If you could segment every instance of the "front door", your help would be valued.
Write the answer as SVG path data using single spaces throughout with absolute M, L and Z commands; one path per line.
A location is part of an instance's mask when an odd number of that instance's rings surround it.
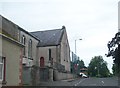
M 44 67 L 44 57 L 41 57 L 40 60 L 40 67 Z

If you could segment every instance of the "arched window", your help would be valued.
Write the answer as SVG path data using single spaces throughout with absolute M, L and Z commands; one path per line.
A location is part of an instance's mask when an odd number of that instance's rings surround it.
M 25 45 L 26 43 L 26 39 L 24 35 L 23 34 L 21 41 L 22 44 Z M 25 50 L 26 52 L 25 48 L 25 46 L 23 49 L 23 54 L 25 57 Z
M 22 44 L 26 45 L 25 44 L 26 42 L 26 39 L 24 35 L 22 37 L 22 42 L 21 40 Z
M 32 40 L 30 38 L 28 45 L 28 58 L 31 59 L 32 59 Z

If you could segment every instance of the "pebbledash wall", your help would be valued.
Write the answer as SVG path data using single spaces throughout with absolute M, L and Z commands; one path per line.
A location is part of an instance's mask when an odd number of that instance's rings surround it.
M 40 57 L 44 57 L 44 62 L 45 64 L 43 65 L 50 67 L 51 63 L 49 59 L 49 49 L 51 49 L 51 56 L 53 59 L 53 65 L 55 61 L 56 63 L 56 58 L 58 58 L 57 55 L 57 47 L 55 46 L 48 46 L 46 47 L 38 47 L 39 49 L 39 55 L 38 53 L 39 59 L 39 63 L 40 61 Z M 40 67 L 40 62 L 39 65 Z
M 22 39 L 24 35 L 25 39 L 25 45 L 24 43 L 25 49 L 25 54 L 23 54 L 23 60 L 25 61 L 22 61 L 23 63 L 21 67 L 22 67 L 22 84 L 25 85 L 31 85 L 35 84 L 34 81 L 35 83 L 37 76 L 36 78 L 36 73 L 32 73 L 35 75 L 31 75 L 34 68 L 31 67 L 34 66 L 39 66 L 38 57 L 39 49 L 38 51 L 37 45 L 39 41 L 37 38 L 35 38 L 30 34 L 22 29 L 20 31 L 20 41 L 22 44 Z M 30 39 L 32 43 L 31 43 L 32 45 L 31 49 L 32 47 L 31 53 L 32 51 L 31 55 L 32 54 L 30 58 L 28 54 L 29 50 L 29 43 Z
M 3 64 L 2 67 L 1 74 L 2 72 L 2 78 L 0 78 L 0 83 L 3 85 L 21 85 L 22 83 L 22 67 L 21 69 L 22 61 L 22 50 L 24 46 L 25 45 L 23 45 L 19 42 L 18 41 L 19 37 L 18 34 L 18 30 L 16 25 L 10 24 L 12 23 L 5 18 L 0 15 L 0 55 L 1 63 Z
M 37 46 L 39 42 L 40 41 L 36 38 L 32 37 L 32 35 L 30 35 L 27 31 L 23 31 L 23 30 L 24 29 L 20 30 L 20 41 L 18 41 L 22 43 L 22 39 L 24 35 L 25 39 L 25 45 L 24 43 L 25 47 L 25 55 L 23 55 L 23 58 L 26 58 L 27 62 L 26 66 L 27 65 L 28 66 L 37 65 L 38 67 L 38 54 L 39 52 Z M 31 53 L 32 51 L 31 55 L 32 53 L 31 58 L 29 58 L 28 53 L 29 47 L 29 43 L 30 39 L 32 43 L 32 47 L 30 48 L 32 48 Z M 32 61 L 30 63 L 29 59 L 30 60 Z M 31 63 L 31 65 L 28 64 Z
M 66 28 L 64 31 L 64 32 L 61 43 L 60 48 L 61 46 L 60 53 L 59 51 L 61 58 L 61 64 L 65 66 L 65 70 L 69 72 L 70 72 L 70 48 L 67 36 Z
M 18 42 L 11 39 L 6 36 L 2 36 L 1 38 L 0 36 L 0 41 L 2 41 L 2 57 L 5 57 L 6 62 L 5 65 L 4 69 L 5 71 L 4 77 L 6 77 L 2 79 L 6 79 L 2 81 L 4 81 L 4 85 L 16 85 L 16 86 L 21 84 L 22 82 L 20 71 L 21 68 L 20 65 L 21 64 L 23 63 L 20 63 L 20 61 L 22 58 L 21 54 L 22 56 L 22 47 L 25 47 Z

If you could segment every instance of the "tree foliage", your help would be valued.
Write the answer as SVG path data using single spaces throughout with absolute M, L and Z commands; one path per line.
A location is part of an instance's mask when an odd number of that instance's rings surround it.
M 83 60 L 77 60 L 73 62 L 71 62 L 71 71 L 72 73 L 76 73 L 79 74 L 80 73 L 80 69 L 86 67 Z M 76 70 L 75 67 L 73 66 L 77 65 L 77 66 Z
M 114 63 L 112 67 L 112 69 L 113 75 L 118 76 L 120 73 L 120 69 L 116 63 Z
M 107 62 L 103 60 L 103 57 L 101 56 L 96 56 L 92 58 L 89 64 L 88 69 L 88 75 L 94 77 L 98 76 L 99 77 L 106 77 L 110 75 L 108 74 L 110 74 L 108 69 L 107 66 Z
M 78 65 L 80 69 L 85 67 L 84 61 L 82 60 L 77 60 L 77 64 L 80 64 Z

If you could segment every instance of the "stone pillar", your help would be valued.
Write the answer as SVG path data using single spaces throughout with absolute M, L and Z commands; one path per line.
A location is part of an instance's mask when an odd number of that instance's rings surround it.
M 53 72 L 54 80 L 55 81 L 59 80 L 58 79 L 57 74 L 58 72 L 55 68 Z
M 53 68 L 51 67 L 49 67 L 49 81 L 53 81 Z

